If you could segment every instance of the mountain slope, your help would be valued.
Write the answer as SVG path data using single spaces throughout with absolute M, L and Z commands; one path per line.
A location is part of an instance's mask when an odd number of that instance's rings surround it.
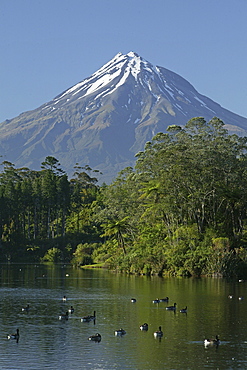
M 57 158 L 68 175 L 72 177 L 74 164 L 78 162 L 82 166 L 87 164 L 92 168 L 101 170 L 103 174 L 101 179 L 109 183 L 116 174 L 125 167 L 134 165 L 134 156 L 138 151 L 143 150 L 145 143 L 149 140 L 158 132 L 165 131 L 168 125 L 173 124 L 184 125 L 191 117 L 202 116 L 207 120 L 215 116 L 222 119 L 230 131 L 243 135 L 247 135 L 247 119 L 237 115 L 225 109 L 210 99 L 198 93 L 190 83 L 178 75 L 162 67 L 154 66 L 135 53 L 131 52 L 125 55 L 119 53 L 101 68 L 89 77 L 60 94 L 51 101 L 32 111 L 26 112 L 11 120 L 7 120 L 0 124 L 0 154 L 4 155 L 4 159 L 11 161 L 18 167 L 27 166 L 32 169 L 40 169 L 40 164 L 48 154 Z

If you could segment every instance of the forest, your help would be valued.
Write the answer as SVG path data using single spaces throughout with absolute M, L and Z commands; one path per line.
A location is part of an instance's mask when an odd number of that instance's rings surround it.
M 98 186 L 97 170 L 93 170 L 87 165 L 82 166 L 75 164 L 73 178 L 69 179 L 56 158 L 49 155 L 41 165 L 40 172 L 24 168 L 16 168 L 13 163 L 6 161 L 1 162 L 0 183 L 0 263 L 19 262 L 35 263 L 40 262 L 71 263 L 76 266 L 101 267 L 132 274 L 184 276 L 212 276 L 245 278 L 247 273 L 247 138 L 229 134 L 221 120 L 215 116 L 208 122 L 202 117 L 194 117 L 184 126 L 172 125 L 168 127 L 166 133 L 158 133 L 145 146 L 144 150 L 136 154 L 135 168 L 128 167 L 119 172 L 117 176 L 110 185 L 102 184 Z

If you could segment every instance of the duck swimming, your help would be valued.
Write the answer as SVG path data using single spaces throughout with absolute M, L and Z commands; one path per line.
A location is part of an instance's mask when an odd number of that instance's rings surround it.
M 187 313 L 187 305 L 185 308 L 181 309 L 180 308 L 180 313 Z
M 176 305 L 177 305 L 175 302 L 173 306 L 170 306 L 166 307 L 166 310 L 171 310 L 175 311 L 176 309 Z
M 67 311 L 72 314 L 73 312 L 74 314 L 74 309 L 72 305 L 71 308 Z
M 120 328 L 120 329 L 115 331 L 115 336 L 121 336 L 127 333 L 126 332 L 124 329 Z
M 134 303 L 136 303 L 136 299 L 135 298 L 131 298 L 131 302 Z
M 95 310 L 93 315 L 91 315 L 85 316 L 81 318 L 81 322 L 88 322 L 92 321 L 96 319 L 96 312 Z
M 29 311 L 30 306 L 29 305 L 28 303 L 26 306 L 22 308 L 23 313 L 25 310 L 26 312 Z
M 59 320 L 68 320 L 68 311 L 64 314 L 59 315 Z
M 159 298 L 155 299 L 152 301 L 155 305 L 156 304 L 160 302 Z
M 144 330 L 147 331 L 148 329 L 148 325 L 149 324 L 145 323 L 141 325 L 140 326 L 140 330 Z
M 161 330 L 161 326 L 159 326 L 159 330 L 155 331 L 154 334 L 155 337 L 162 337 L 163 335 L 163 331 Z
M 158 300 L 161 302 L 168 302 L 169 301 L 169 297 L 165 297 L 165 298 Z
M 205 346 L 214 345 L 218 346 L 220 343 L 220 341 L 218 335 L 216 335 L 215 339 L 206 339 L 204 340 L 204 344 Z
M 94 334 L 96 335 L 90 335 L 92 336 L 88 337 L 88 340 L 98 342 L 102 341 L 101 340 L 101 335 L 98 333 Z
M 8 335 L 8 339 L 13 339 L 17 341 L 18 343 L 19 337 L 19 328 L 18 330 L 17 328 L 16 333 L 10 334 Z

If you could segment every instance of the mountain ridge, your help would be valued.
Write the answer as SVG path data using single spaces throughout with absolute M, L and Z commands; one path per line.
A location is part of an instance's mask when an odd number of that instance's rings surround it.
M 119 171 L 127 166 L 134 166 L 136 153 L 143 149 L 146 142 L 150 140 L 158 132 L 165 132 L 168 125 L 175 124 L 183 125 L 191 118 L 202 115 L 207 121 L 215 116 L 222 119 L 230 133 L 237 133 L 241 136 L 247 135 L 247 119 L 229 111 L 207 97 L 201 94 L 186 80 L 177 74 L 162 67 L 153 65 L 133 52 L 126 54 L 119 53 L 90 76 L 59 94 L 55 98 L 35 109 L 21 114 L 13 119 L 4 121 L 0 125 L 0 154 L 4 155 L 4 159 L 9 160 L 19 167 L 26 166 L 32 169 L 39 169 L 42 161 L 49 155 L 56 157 L 70 177 L 73 175 L 73 168 L 76 163 L 100 170 L 103 174 L 100 180 L 109 183 Z

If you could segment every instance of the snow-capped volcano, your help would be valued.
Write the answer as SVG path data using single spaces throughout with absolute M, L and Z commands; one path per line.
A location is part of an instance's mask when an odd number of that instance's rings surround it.
M 221 118 L 229 129 L 240 134 L 246 134 L 247 126 L 247 119 L 228 111 L 210 99 L 198 93 L 190 83 L 178 75 L 162 67 L 155 66 L 132 51 L 127 54 L 119 53 L 112 59 L 89 77 L 78 83 L 57 96 L 51 101 L 32 111 L 26 112 L 15 118 L 4 122 L 0 126 L 0 153 L 17 166 L 27 166 L 33 169 L 39 169 L 41 163 L 48 154 L 57 158 L 66 172 L 71 176 L 76 162 L 82 165 L 87 164 L 102 171 L 104 180 L 108 182 L 122 169 L 127 166 L 134 166 L 134 154 L 143 149 L 146 141 L 150 140 L 158 132 L 165 131 L 168 125 L 173 124 L 184 125 L 191 117 L 202 116 L 207 120 L 215 116 Z
M 141 88 L 147 95 L 151 95 L 153 101 L 152 108 L 163 98 L 167 98 L 167 103 L 170 102 L 170 114 L 175 115 L 171 108 L 174 104 L 174 108 L 180 110 L 186 117 L 186 113 L 181 108 L 181 102 L 188 104 L 192 103 L 193 99 L 197 100 L 195 105 L 199 104 L 212 111 L 203 100 L 199 99 L 195 90 L 189 83 L 174 73 L 158 66 L 154 66 L 132 51 L 125 55 L 120 52 L 111 60 L 88 78 L 70 88 L 58 96 L 43 109 L 56 109 L 55 105 L 59 107 L 79 99 L 85 98 L 89 96 L 99 103 L 102 102 L 102 99 L 113 93 L 130 81 L 135 84 L 134 89 Z M 185 97 L 188 93 L 188 87 L 191 91 L 191 100 Z M 126 109 L 131 101 L 128 93 L 128 97 Z M 136 95 L 132 90 L 129 94 Z M 186 89 L 186 93 L 182 91 Z
M 102 97 L 113 92 L 115 90 L 120 86 L 124 84 L 127 78 L 130 74 L 137 80 L 138 75 L 141 70 L 141 64 L 147 64 L 147 62 L 143 62 L 137 54 L 131 52 L 126 55 L 121 54 L 123 53 L 118 53 L 115 58 L 110 61 L 96 72 L 89 78 L 67 90 L 63 95 L 57 98 L 60 99 L 64 97 L 68 94 L 73 93 L 73 95 L 80 93 L 81 96 L 86 96 L 103 89 L 103 93 L 99 93 Z M 117 78 L 117 82 L 113 81 Z M 109 87 L 107 86 L 111 83 Z

